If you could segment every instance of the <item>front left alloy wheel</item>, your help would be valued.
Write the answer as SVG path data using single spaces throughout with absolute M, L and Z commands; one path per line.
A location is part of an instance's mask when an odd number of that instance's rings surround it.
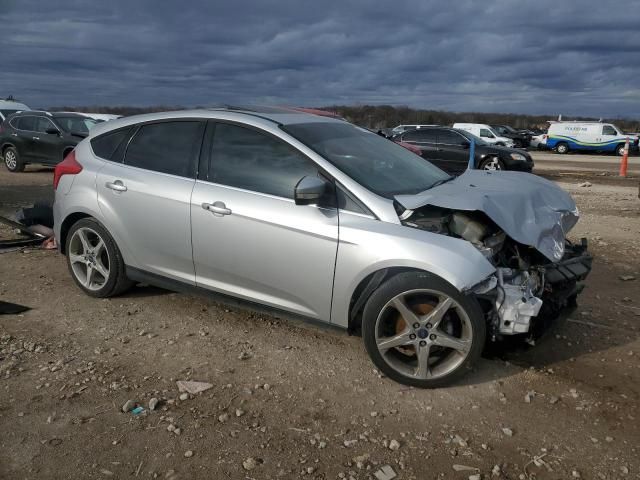
M 101 298 L 114 296 L 128 289 L 133 283 L 125 276 L 125 266 L 120 251 L 111 236 L 101 224 L 92 218 L 86 218 L 78 221 L 71 228 L 67 236 L 65 249 L 68 266 L 74 280 L 79 287 L 88 295 Z
M 486 327 L 483 313 L 475 297 L 463 294 L 441 278 L 426 272 L 408 272 L 395 275 L 373 293 L 366 305 L 363 316 L 362 330 L 365 346 L 374 364 L 390 378 L 400 383 L 422 388 L 438 387 L 450 384 L 470 369 L 479 357 L 485 342 Z

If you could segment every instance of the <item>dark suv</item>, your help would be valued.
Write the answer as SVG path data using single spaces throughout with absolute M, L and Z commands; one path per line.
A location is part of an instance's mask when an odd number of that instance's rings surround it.
M 405 132 L 392 138 L 395 142 L 402 142 L 414 145 L 422 151 L 421 156 L 442 169 L 450 173 L 460 173 L 468 167 L 470 145 L 471 141 L 475 141 L 475 168 L 487 170 L 511 170 L 531 172 L 534 165 L 532 158 L 527 152 L 520 150 L 488 144 L 480 138 L 466 131 L 445 127 L 425 127 L 420 129 Z
M 89 130 L 96 122 L 92 119 L 77 114 L 34 111 L 27 111 L 10 115 L 0 126 L 0 153 L 8 170 L 14 172 L 19 172 L 24 170 L 25 165 L 33 163 L 48 165 L 55 165 L 61 162 L 68 153 L 84 138 L 88 135 Z
M 507 125 L 490 125 L 499 135 L 513 140 L 515 148 L 526 148 L 530 146 L 531 140 L 531 135 L 523 131 L 519 131 Z

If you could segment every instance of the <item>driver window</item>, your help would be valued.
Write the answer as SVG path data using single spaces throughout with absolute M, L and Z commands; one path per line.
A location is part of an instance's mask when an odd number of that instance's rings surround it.
M 617 135 L 617 133 L 615 129 L 612 126 L 608 125 L 604 125 L 603 128 L 602 134 L 605 135 L 613 135 L 613 136 Z
M 485 138 L 494 138 L 494 135 L 487 129 L 480 129 L 480 137 Z

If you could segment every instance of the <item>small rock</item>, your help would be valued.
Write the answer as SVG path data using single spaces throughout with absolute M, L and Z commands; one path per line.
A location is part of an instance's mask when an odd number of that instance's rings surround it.
M 575 478 L 579 478 L 577 479 L 581 478 L 581 474 L 576 470 L 573 470 L 572 473 L 572 477 Z
M 189 458 L 193 456 L 194 454 L 194 452 L 190 450 L 189 450 L 185 452 L 184 455 L 185 458 Z
M 556 404 L 559 400 L 559 398 L 555 396 L 551 396 L 549 400 L 551 404 Z
M 478 471 L 478 468 L 464 465 L 456 464 L 455 464 L 451 467 L 456 471 Z
M 469 475 L 468 480 L 481 480 L 481 475 L 479 474 L 471 474 L 473 475 Z
M 189 399 L 189 394 L 185 392 L 185 393 L 180 394 L 179 398 L 181 402 L 182 401 L 185 401 Z
M 250 352 L 244 351 L 240 353 L 238 357 L 239 360 L 246 360 L 251 358 L 252 356 L 252 354 Z
M 620 469 L 621 473 L 624 473 L 622 474 L 627 475 L 629 472 L 629 468 L 625 466 L 621 466 Z
M 622 281 L 630 281 L 635 280 L 636 277 L 632 275 L 620 275 L 619 278 Z
M 500 476 L 501 474 L 501 468 L 500 466 L 496 464 L 493 468 L 492 471 L 492 475 L 495 476 Z
M 530 391 L 528 392 L 527 392 L 524 398 L 524 402 L 527 403 L 531 403 L 531 401 L 535 395 L 535 391 Z
M 132 400 L 127 400 L 123 406 L 122 407 L 122 411 L 123 413 L 127 413 L 134 409 L 136 404 L 136 402 Z
M 257 463 L 255 459 L 251 457 L 250 457 L 243 461 L 243 468 L 248 471 L 255 469 L 257 465 Z
M 505 427 L 506 428 L 502 428 L 503 435 L 504 434 L 509 437 L 513 436 L 514 433 L 512 429 Z
M 151 398 L 149 402 L 149 410 L 152 411 L 153 411 L 158 407 L 159 401 L 158 399 L 154 397 L 155 398 Z
M 590 182 L 586 181 L 582 183 L 578 186 L 581 187 L 587 187 L 587 188 L 592 186 L 592 184 Z
M 378 470 L 374 473 L 375 478 L 378 480 L 391 480 L 397 477 L 397 475 L 393 469 L 390 465 L 384 465 Z
M 397 440 L 393 439 L 389 442 L 389 447 L 387 447 L 391 450 L 396 451 L 400 449 L 400 444 Z
M 229 414 L 227 413 L 223 413 L 218 417 L 218 421 L 221 423 L 224 423 L 228 421 L 229 419 Z
M 605 441 L 609 443 L 613 442 L 614 438 L 610 436 L 606 436 L 605 439 Z
M 244 410 L 240 409 L 236 409 L 235 412 L 236 417 L 242 417 L 246 412 Z

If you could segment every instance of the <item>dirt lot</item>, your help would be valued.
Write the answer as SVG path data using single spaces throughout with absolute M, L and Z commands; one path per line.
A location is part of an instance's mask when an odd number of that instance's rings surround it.
M 73 285 L 62 256 L 52 251 L 28 250 L 0 254 L 0 299 L 33 307 L 22 315 L 0 315 L 0 478 L 154 478 L 263 479 L 267 478 L 370 479 L 381 466 L 390 465 L 400 479 L 569 479 L 640 479 L 640 207 L 636 178 L 611 182 L 596 169 L 576 170 L 559 165 L 541 170 L 573 194 L 583 215 L 571 237 L 588 237 L 595 257 L 594 270 L 577 308 L 534 345 L 518 345 L 487 355 L 461 385 L 427 392 L 404 387 L 380 376 L 369 361 L 359 337 L 230 308 L 199 298 L 143 286 L 115 300 L 95 300 L 84 295 Z M 51 171 L 33 171 L 12 176 L 0 168 L 0 215 L 41 197 L 51 183 Z M 175 381 L 187 379 L 210 382 L 213 389 L 180 401 Z M 139 401 L 148 411 L 141 416 L 120 412 L 126 400 Z M 150 398 L 162 400 L 154 412 L 147 409 Z M 581 187 L 586 177 L 592 185 Z

